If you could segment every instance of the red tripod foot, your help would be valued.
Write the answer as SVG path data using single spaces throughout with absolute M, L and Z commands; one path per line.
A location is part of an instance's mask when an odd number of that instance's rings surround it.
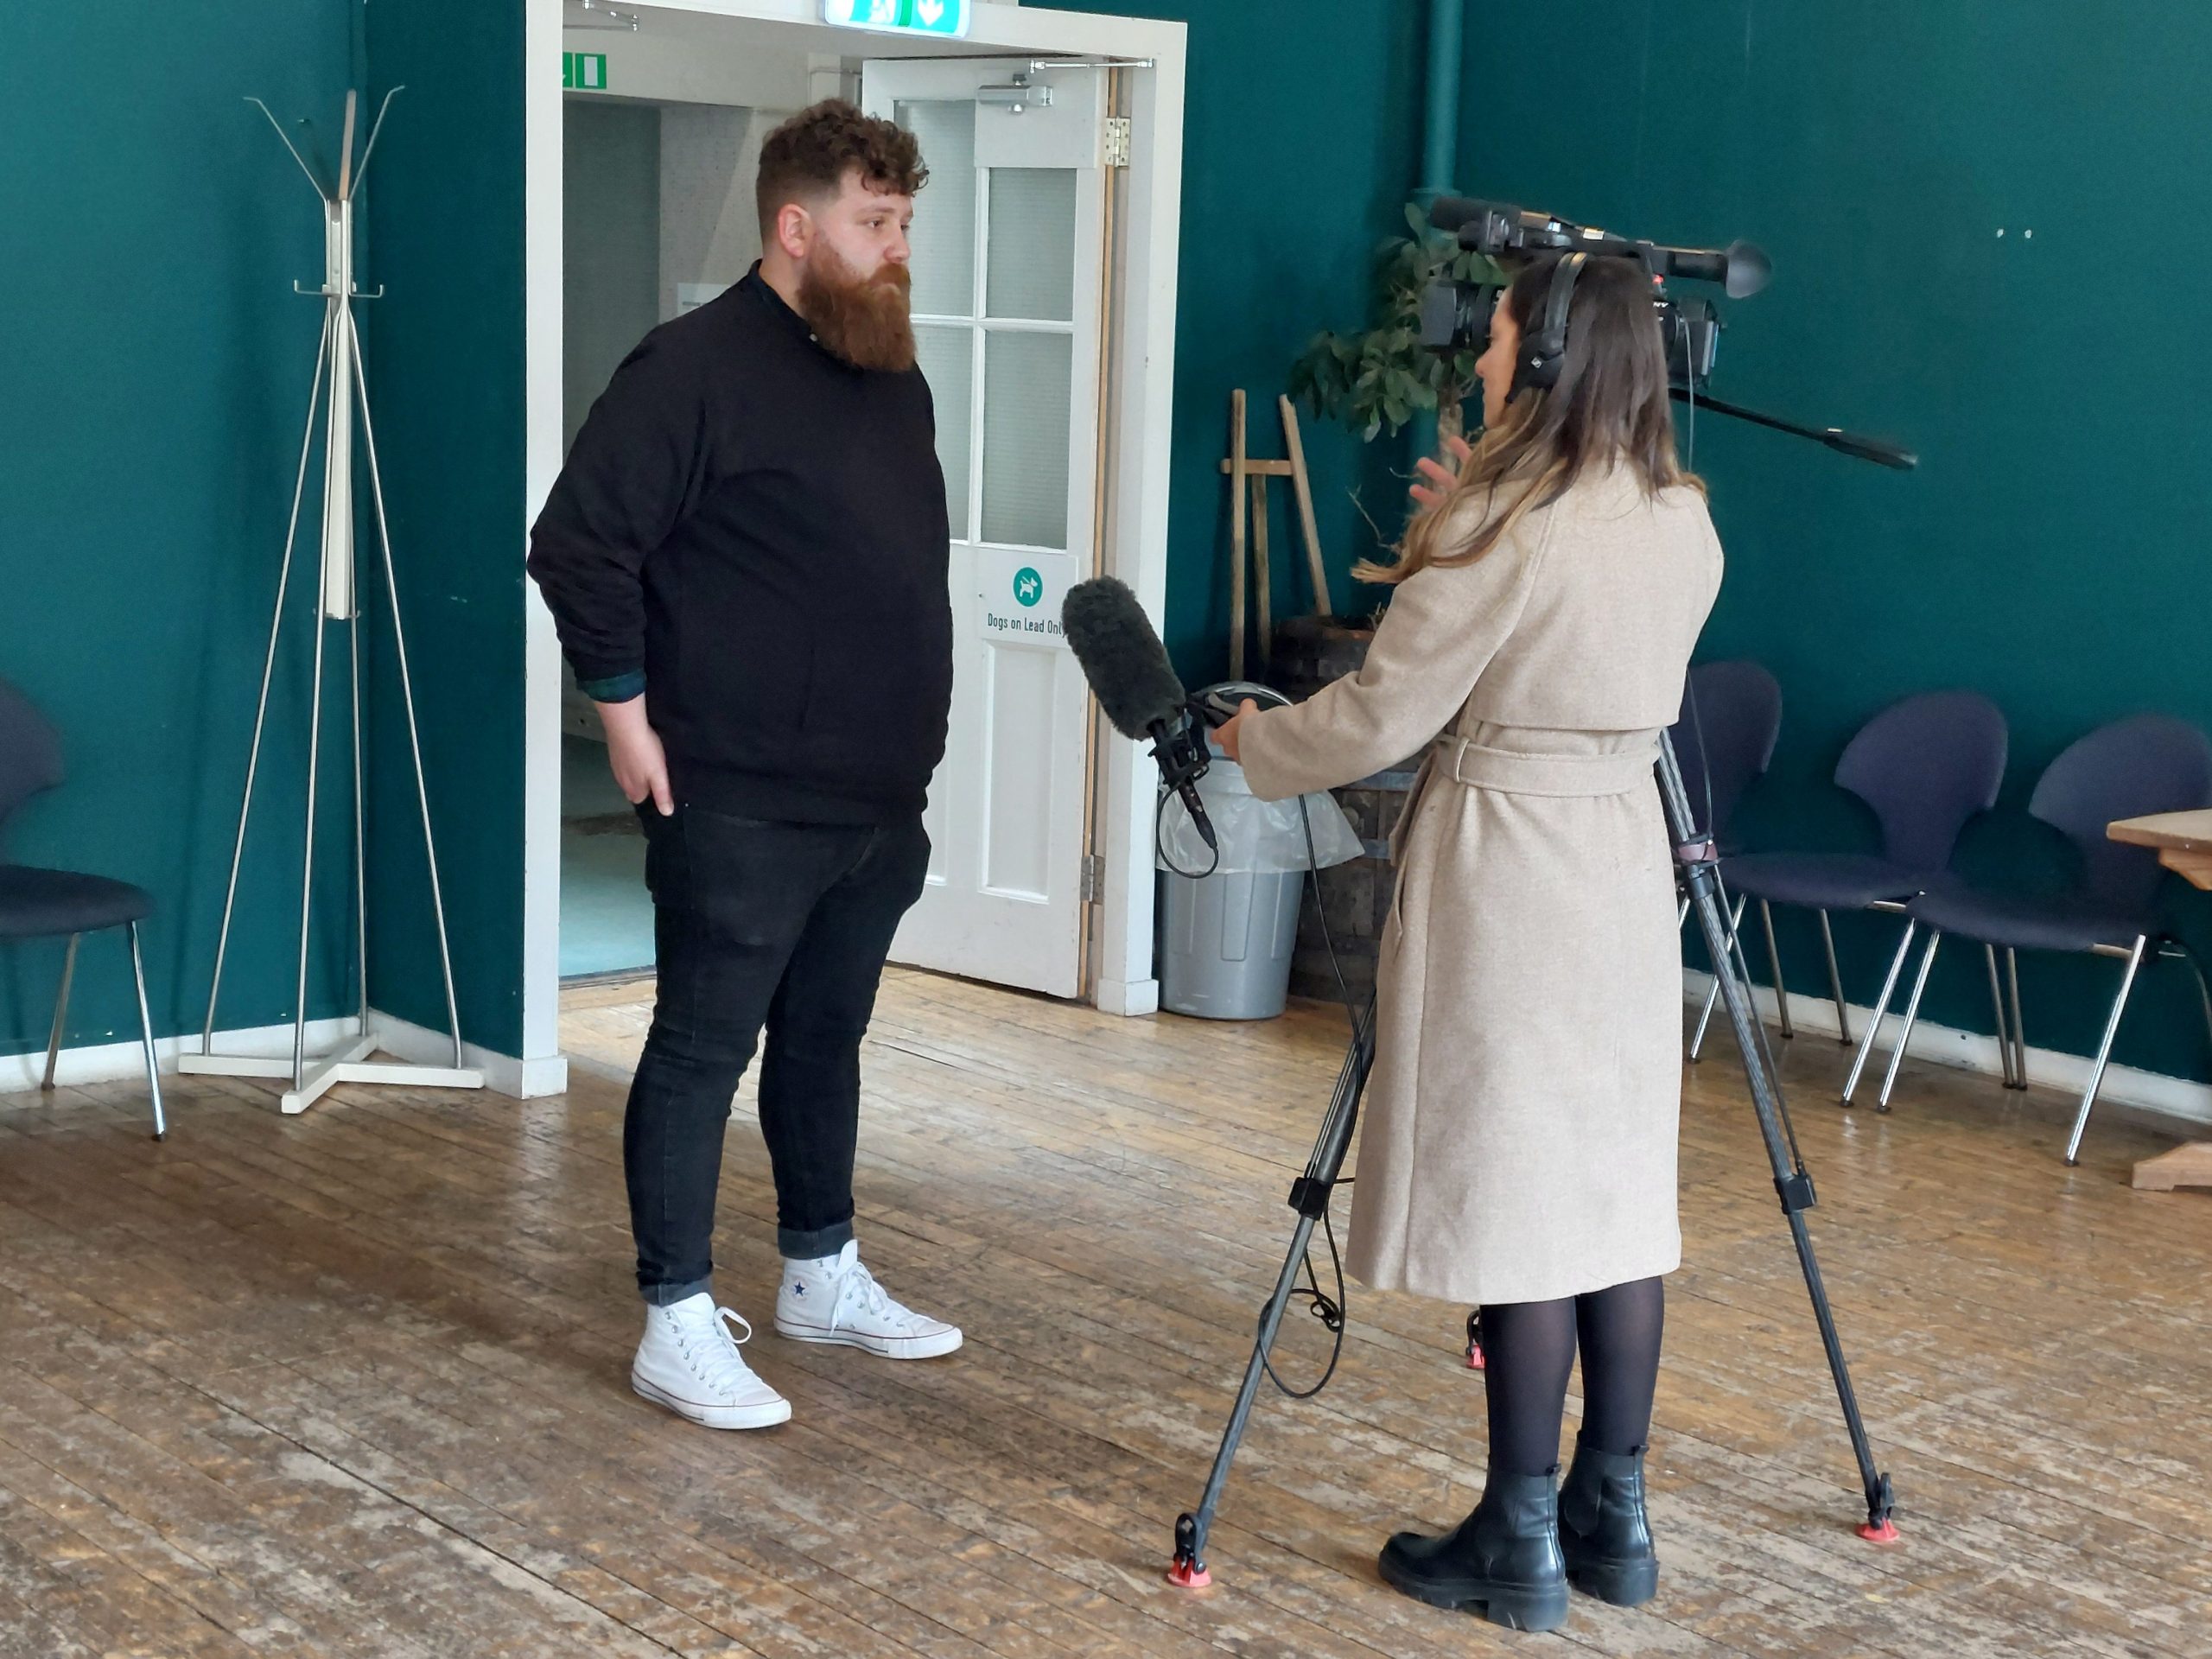
M 1486 1360 L 1480 1344 L 1470 1344 L 1466 1351 L 1465 1363 L 1468 1370 L 1480 1371 L 1486 1370 Z
M 1211 1585 L 1210 1571 L 1200 1564 L 1179 1559 L 1171 1565 L 1166 1575 L 1170 1583 L 1185 1588 L 1202 1588 Z
M 1872 1521 L 1859 1524 L 1855 1529 L 1859 1536 L 1866 1541 L 1882 1544 L 1894 1543 L 1900 1541 L 1901 1535 L 1893 1520 L 1885 1515 L 1878 1522 Z

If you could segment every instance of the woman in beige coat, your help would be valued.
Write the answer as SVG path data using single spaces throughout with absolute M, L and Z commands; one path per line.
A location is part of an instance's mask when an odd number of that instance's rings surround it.
M 1482 1504 L 1440 1539 L 1400 1534 L 1382 1551 L 1382 1575 L 1407 1592 L 1522 1628 L 1550 1629 L 1566 1618 L 1568 1582 L 1626 1605 L 1654 1594 L 1657 1571 L 1643 1508 L 1642 1465 L 1659 1356 L 1662 1275 L 1679 1265 L 1675 1153 L 1681 1077 L 1681 974 L 1670 851 L 1653 772 L 1659 732 L 1677 716 L 1689 657 L 1718 589 L 1722 561 L 1700 486 L 1676 466 L 1664 353 L 1646 276 L 1630 259 L 1567 255 L 1529 266 L 1501 299 L 1481 362 L 1486 433 L 1454 475 L 1436 466 L 1395 565 L 1361 573 L 1397 587 L 1362 671 L 1289 709 L 1244 709 L 1220 735 L 1258 795 L 1274 799 L 1339 785 L 1421 753 L 1421 773 L 1397 831 L 1399 894 L 1381 948 L 1377 1051 L 1357 1173 L 1348 1266 L 1370 1285 L 1482 1305 L 1491 1463 Z M 1585 1419 L 1565 1489 L 1554 1489 L 1564 1395 L 1579 1340 L 1584 1368 Z

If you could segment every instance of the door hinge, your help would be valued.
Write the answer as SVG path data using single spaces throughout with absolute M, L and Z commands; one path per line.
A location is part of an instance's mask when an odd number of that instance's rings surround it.
M 1103 855 L 1086 855 L 1082 861 L 1080 884 L 1080 900 L 1087 905 L 1103 902 L 1106 874 L 1106 861 Z
M 1105 119 L 1102 164 L 1109 168 L 1127 168 L 1132 164 L 1132 118 L 1109 118 Z

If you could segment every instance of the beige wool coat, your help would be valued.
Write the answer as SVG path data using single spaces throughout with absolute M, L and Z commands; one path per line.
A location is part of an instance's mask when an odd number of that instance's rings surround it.
M 1680 1264 L 1676 1163 L 1681 1060 L 1680 949 L 1669 848 L 1653 771 L 1659 732 L 1677 717 L 1689 658 L 1718 590 L 1723 558 L 1701 495 L 1684 487 L 1647 499 L 1630 471 L 1619 467 L 1581 482 L 1470 567 L 1427 569 L 1399 585 L 1361 671 L 1295 707 L 1258 712 L 1240 727 L 1241 761 L 1254 792 L 1272 799 L 1344 785 L 1426 751 L 1397 834 L 1398 897 L 1379 950 L 1376 1058 L 1365 1100 L 1346 1266 L 1367 1284 L 1476 1304 L 1554 1300 L 1668 1272 Z

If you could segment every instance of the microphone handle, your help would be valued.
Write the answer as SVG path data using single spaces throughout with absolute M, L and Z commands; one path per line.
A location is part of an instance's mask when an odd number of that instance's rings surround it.
M 1205 810 L 1201 797 L 1194 781 L 1185 781 L 1177 785 L 1178 792 L 1201 837 L 1211 851 L 1218 853 L 1218 844 L 1216 832 Z
M 1153 755 L 1160 766 L 1163 781 L 1175 791 L 1210 851 L 1218 852 L 1218 840 L 1197 787 L 1197 779 L 1206 772 L 1211 758 L 1205 737 L 1193 728 L 1191 704 L 1179 706 L 1173 719 L 1164 715 L 1149 721 L 1147 728 L 1154 740 Z

